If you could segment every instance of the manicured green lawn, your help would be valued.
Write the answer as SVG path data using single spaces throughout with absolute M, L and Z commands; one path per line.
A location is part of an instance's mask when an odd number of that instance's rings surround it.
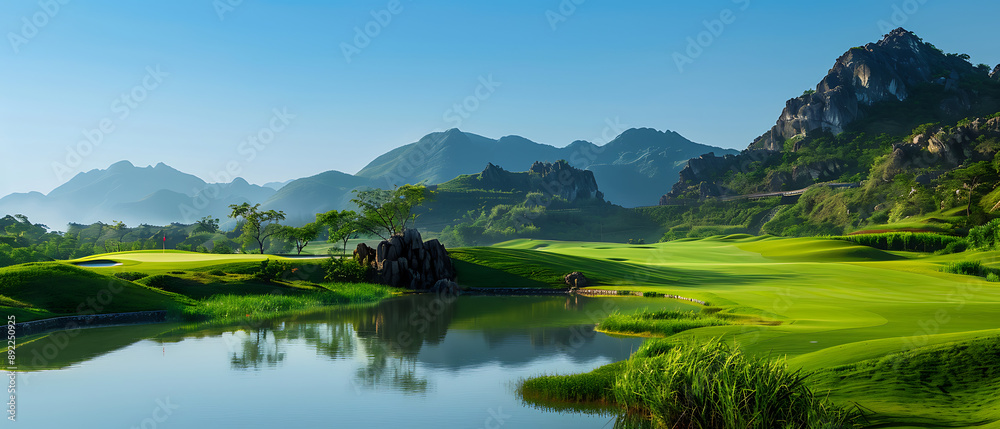
M 299 310 L 312 306 L 343 302 L 376 301 L 388 296 L 383 288 L 368 284 L 360 288 L 325 282 L 324 259 L 287 258 L 270 255 L 215 255 L 171 250 L 167 251 L 140 251 L 103 254 L 71 261 L 36 263 L 0 268 L 0 311 L 16 316 L 18 322 L 68 315 L 91 313 L 110 313 L 146 310 L 170 310 L 176 317 L 183 313 L 203 317 L 216 318 L 227 313 L 265 317 L 285 311 Z M 253 274 L 265 259 L 284 262 L 289 268 L 281 278 L 269 282 L 256 279 Z M 123 264 L 109 267 L 79 267 L 75 263 L 94 260 L 109 260 Z M 116 276 L 127 274 L 126 280 Z
M 928 347 L 961 347 L 962 341 L 1000 336 L 1000 283 L 991 283 L 982 278 L 941 273 L 944 263 L 960 260 L 980 260 L 989 267 L 998 265 L 998 252 L 971 252 L 941 256 L 901 252 L 886 252 L 841 241 L 818 239 L 788 239 L 735 236 L 638 246 L 619 244 L 517 240 L 498 244 L 490 249 L 458 249 L 461 258 L 504 270 L 513 275 L 549 283 L 550 274 L 533 275 L 532 267 L 544 267 L 561 274 L 576 270 L 599 280 L 603 289 L 649 290 L 701 299 L 713 305 L 739 308 L 739 314 L 754 314 L 783 322 L 776 326 L 740 325 L 707 327 L 683 331 L 672 339 L 721 337 L 737 342 L 749 353 L 788 357 L 792 367 L 823 371 L 839 365 L 849 365 L 895 353 L 930 353 Z M 908 382 L 898 389 L 881 385 L 885 380 L 877 368 L 834 384 L 827 373 L 816 374 L 818 385 L 832 390 L 831 398 L 842 402 L 855 401 L 900 426 L 948 425 L 961 427 L 1000 421 L 1000 402 L 1000 393 L 976 386 L 968 388 L 977 394 L 953 398 L 947 385 Z M 1000 383 L 999 369 L 985 375 Z M 927 369 L 936 372 L 944 370 L 939 366 Z

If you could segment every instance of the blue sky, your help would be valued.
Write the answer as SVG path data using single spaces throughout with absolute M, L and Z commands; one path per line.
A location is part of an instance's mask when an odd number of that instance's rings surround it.
M 253 183 L 288 180 L 333 169 L 354 173 L 377 155 L 437 130 L 453 127 L 494 138 L 512 134 L 561 147 L 581 138 L 599 143 L 609 120 L 628 126 L 675 130 L 695 142 L 740 149 L 775 123 L 785 100 L 815 86 L 844 50 L 881 39 L 885 26 L 903 26 L 946 51 L 971 54 L 973 63 L 1000 63 L 994 23 L 1000 7 L 995 1 L 879 0 L 824 2 L 781 2 L 757 0 L 660 1 L 550 0 L 487 2 L 383 0 L 349 2 L 229 0 L 115 2 L 100 0 L 7 1 L 0 13 L 0 29 L 6 41 L 0 52 L 0 142 L 4 155 L 0 178 L 0 193 L 50 190 L 75 174 L 126 159 L 139 166 L 161 162 L 211 181 L 229 168 Z M 688 42 L 707 30 L 706 21 L 718 31 L 679 70 L 674 53 L 687 55 Z M 356 28 L 377 35 L 356 41 Z M 457 113 L 453 106 L 464 103 L 474 111 Z M 248 141 L 250 135 L 263 137 L 267 143 Z M 722 18 L 730 22 L 719 27 L 710 22 Z

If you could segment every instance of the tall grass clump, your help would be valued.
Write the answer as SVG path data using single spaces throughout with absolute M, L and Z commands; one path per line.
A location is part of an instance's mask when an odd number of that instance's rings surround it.
M 610 315 L 597 326 L 599 330 L 608 332 L 638 334 L 645 333 L 667 336 L 687 330 L 701 327 L 727 325 L 732 323 L 715 316 L 689 311 L 663 310 L 659 311 L 641 311 L 634 314 L 626 315 L 616 312 Z
M 233 320 L 270 318 L 293 312 L 326 305 L 375 302 L 393 295 L 392 289 L 385 286 L 372 284 L 340 284 L 332 286 L 331 290 L 302 295 L 216 295 L 201 301 L 197 305 L 184 309 L 184 316 L 191 320 Z
M 628 413 L 651 419 L 657 427 L 710 428 L 780 428 L 857 427 L 864 417 L 860 411 L 836 406 L 812 392 L 805 383 L 806 375 L 789 369 L 784 360 L 775 360 L 747 355 L 738 349 L 718 340 L 701 344 L 691 342 L 672 347 L 657 356 L 627 360 L 611 389 L 616 403 L 624 407 Z
M 626 362 L 618 362 L 602 366 L 590 372 L 571 375 L 549 375 L 530 378 L 521 381 L 517 388 L 518 394 L 524 399 L 536 404 L 556 408 L 582 404 L 594 406 L 601 405 L 609 405 L 608 401 L 611 397 L 611 390 L 618 375 L 624 366 Z

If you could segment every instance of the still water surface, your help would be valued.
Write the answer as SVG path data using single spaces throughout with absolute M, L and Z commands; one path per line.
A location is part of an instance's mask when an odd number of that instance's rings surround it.
M 519 401 L 512 388 L 519 379 L 542 374 L 579 373 L 628 357 L 641 343 L 640 339 L 612 337 L 592 331 L 595 322 L 611 311 L 628 311 L 648 307 L 694 308 L 682 303 L 644 298 L 530 297 L 491 297 L 465 296 L 450 300 L 428 295 L 399 297 L 368 307 L 335 308 L 259 324 L 209 328 L 162 324 L 73 331 L 75 335 L 51 335 L 20 347 L 18 366 L 35 370 L 20 373 L 18 396 L 18 425 L 23 428 L 205 428 L 364 427 L 387 428 L 611 428 L 614 417 L 540 410 Z

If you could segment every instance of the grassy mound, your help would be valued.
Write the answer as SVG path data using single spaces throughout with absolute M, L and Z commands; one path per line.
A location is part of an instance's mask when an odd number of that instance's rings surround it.
M 976 426 L 1000 423 L 1000 336 L 934 345 L 891 354 L 846 365 L 836 366 L 816 373 L 815 378 L 818 387 L 831 390 L 831 395 L 837 398 L 863 397 L 877 408 L 876 418 L 898 424 L 917 426 L 934 425 L 946 420 L 955 426 Z
M 856 244 L 839 240 L 825 239 L 794 239 L 772 238 L 742 245 L 739 247 L 745 250 L 760 253 L 764 258 L 788 262 L 811 262 L 815 261 L 834 262 L 890 261 L 904 259 L 904 258 L 885 251 L 863 245 Z
M 176 310 L 192 302 L 179 295 L 139 285 L 135 283 L 65 264 L 48 262 L 24 264 L 0 269 L 0 293 L 5 299 L 2 304 L 25 310 L 33 310 L 36 317 L 31 317 L 31 312 L 22 314 L 25 318 L 20 321 L 56 315 L 127 312 L 153 310 Z
M 651 269 L 633 263 L 607 259 L 615 252 L 596 252 L 589 257 L 538 250 L 550 248 L 543 242 L 536 242 L 538 246 L 531 248 L 506 248 L 490 247 L 462 248 L 449 250 L 449 254 L 455 262 L 460 283 L 465 286 L 476 287 L 566 287 L 564 280 L 565 274 L 575 271 L 582 271 L 591 280 L 591 285 L 609 285 L 618 283 L 620 279 L 634 277 L 641 274 L 652 281 L 660 283 L 674 283 L 682 276 L 678 270 L 666 269 Z M 653 247 L 630 246 L 632 251 L 650 251 Z

